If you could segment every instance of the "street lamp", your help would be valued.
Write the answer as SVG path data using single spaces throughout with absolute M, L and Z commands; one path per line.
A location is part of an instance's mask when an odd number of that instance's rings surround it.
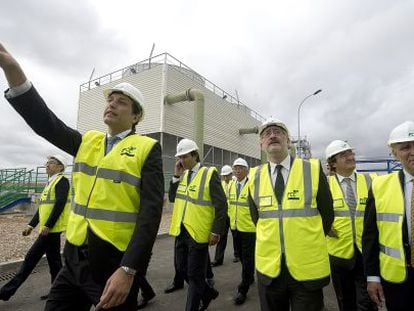
M 307 99 L 312 96 L 316 95 L 322 91 L 323 90 L 319 89 L 318 90 L 311 94 L 305 97 L 301 102 L 298 108 L 298 145 L 298 157 L 300 158 L 302 157 L 301 144 L 300 126 L 300 111 L 302 106 Z

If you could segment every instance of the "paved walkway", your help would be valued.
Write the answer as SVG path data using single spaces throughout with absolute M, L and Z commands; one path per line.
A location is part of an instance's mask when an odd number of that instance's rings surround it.
M 145 310 L 152 311 L 169 310 L 167 311 L 184 310 L 186 298 L 186 287 L 182 290 L 169 294 L 164 294 L 163 289 L 172 281 L 173 275 L 173 251 L 174 239 L 165 235 L 158 237 L 154 246 L 152 259 L 148 274 L 148 279 L 154 288 L 157 294 L 153 302 L 148 305 Z M 234 306 L 233 301 L 236 287 L 240 279 L 240 275 L 241 267 L 240 263 L 232 263 L 231 258 L 232 251 L 227 251 L 226 253 L 224 265 L 214 269 L 216 284 L 216 288 L 220 291 L 220 295 L 216 300 L 212 302 L 209 311 L 252 310 L 259 310 L 259 304 L 256 286 L 255 283 L 249 292 L 247 302 L 241 306 Z M 6 302 L 0 301 L 0 311 L 32 311 L 43 310 L 44 302 L 40 301 L 39 297 L 47 292 L 49 287 L 50 282 L 47 265 L 42 265 L 37 268 L 35 273 L 31 275 L 16 294 L 10 301 Z M 326 310 L 332 311 L 337 310 L 334 295 L 331 287 L 327 287 L 325 294 L 325 300 Z M 228 250 L 232 249 L 231 240 L 230 236 L 229 241 Z M 0 275 L 5 275 L 8 271 L 3 269 Z M 5 281 L 0 281 L 0 286 L 4 285 Z M 213 247 L 210 251 L 214 251 Z

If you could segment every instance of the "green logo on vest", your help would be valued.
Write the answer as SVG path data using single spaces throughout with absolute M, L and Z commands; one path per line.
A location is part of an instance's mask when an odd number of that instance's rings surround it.
M 359 200 L 359 204 L 364 205 L 366 205 L 367 201 L 367 200 L 366 196 L 365 198 L 360 198 Z
M 294 190 L 292 191 L 287 193 L 287 199 L 290 200 L 300 200 L 299 194 L 299 190 Z
M 121 156 L 123 155 L 127 155 L 125 156 L 131 157 L 135 156 L 136 150 L 138 148 L 131 146 L 130 147 L 126 147 L 122 149 L 120 154 Z

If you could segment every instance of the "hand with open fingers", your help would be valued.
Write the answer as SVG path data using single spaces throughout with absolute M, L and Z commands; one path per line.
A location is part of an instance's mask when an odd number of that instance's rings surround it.
M 126 299 L 129 293 L 134 280 L 134 276 L 126 274 L 126 273 L 122 268 L 118 268 L 111 276 L 107 281 L 99 302 L 96 306 L 95 311 L 102 310 L 117 306 L 123 303 Z
M 210 233 L 209 241 L 209 245 L 211 246 L 215 245 L 219 242 L 220 238 L 220 234 Z
M 383 290 L 381 283 L 377 282 L 368 282 L 367 285 L 367 290 L 370 297 L 373 302 L 380 308 L 384 307 L 385 303 L 385 298 Z
M 27 236 L 31 234 L 32 230 L 32 229 L 31 227 L 27 227 L 27 228 L 23 230 L 22 234 L 23 236 Z

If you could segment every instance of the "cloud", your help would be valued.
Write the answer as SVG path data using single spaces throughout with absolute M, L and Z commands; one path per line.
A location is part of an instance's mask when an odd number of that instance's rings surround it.
M 319 88 L 323 92 L 308 99 L 301 109 L 301 132 L 309 138 L 315 156 L 323 156 L 324 149 L 332 139 L 347 139 L 356 149 L 358 155 L 368 157 L 388 156 L 386 141 L 390 130 L 399 123 L 412 118 L 412 100 L 414 96 L 414 42 L 411 38 L 413 2 L 400 0 L 336 1 L 325 0 L 305 1 L 209 1 L 156 1 L 141 3 L 123 0 L 117 1 L 46 1 L 36 2 L 26 1 L 7 1 L 0 12 L 0 26 L 3 42 L 18 58 L 51 108 L 68 124 L 75 126 L 79 85 L 88 80 L 93 68 L 97 77 L 148 57 L 152 44 L 156 43 L 155 54 L 167 51 L 235 97 L 236 88 L 241 101 L 264 116 L 273 116 L 283 120 L 290 126 L 292 135 L 297 135 L 297 107 L 304 98 Z M 4 119 L 0 127 L 0 166 L 40 163 L 48 151 L 47 143 L 32 138 L 33 134 L 10 107 L 1 98 L 0 113 Z M 4 78 L 0 76 L 0 86 L 6 86 Z M 21 157 L 22 152 L 33 156 Z

